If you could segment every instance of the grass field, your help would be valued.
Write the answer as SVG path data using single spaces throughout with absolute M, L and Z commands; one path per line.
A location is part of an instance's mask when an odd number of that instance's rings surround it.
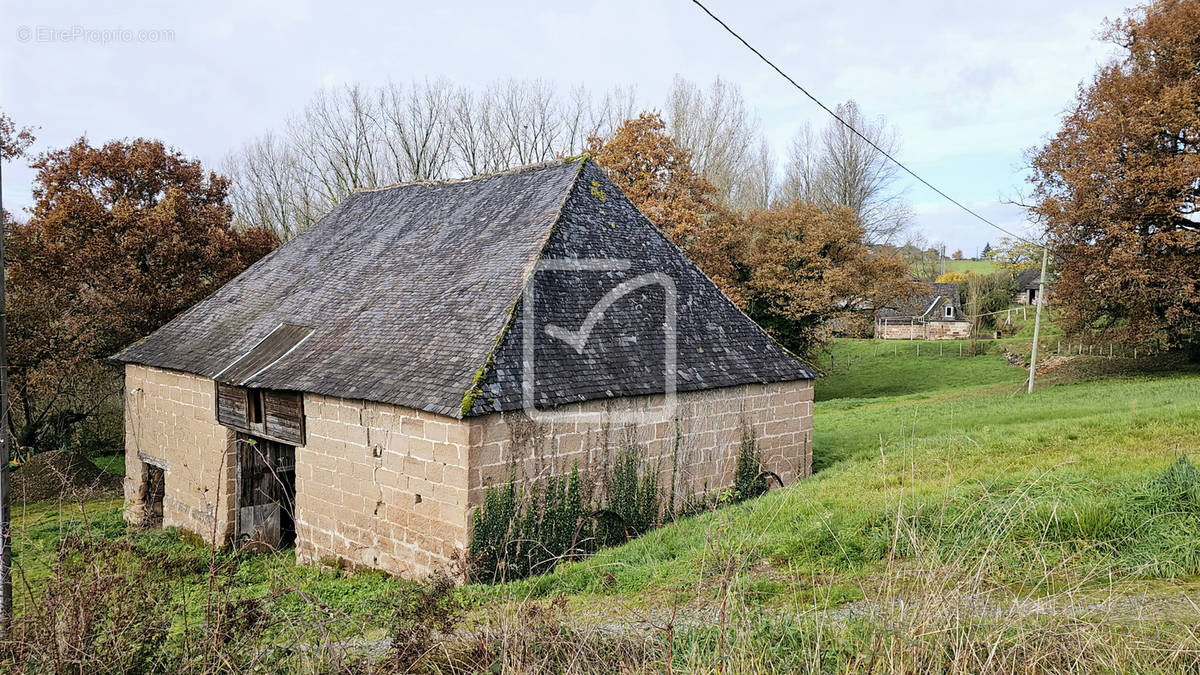
M 34 606 L 38 590 L 62 577 L 61 542 L 85 541 L 139 567 L 138 579 L 167 595 L 165 651 L 179 668 L 213 652 L 242 669 L 268 653 L 301 670 L 335 672 L 347 665 L 469 673 L 474 670 L 1170 671 L 1200 667 L 1200 612 L 1186 598 L 1200 590 L 1200 474 L 1183 458 L 1200 448 L 1200 371 L 1173 360 L 1079 358 L 1047 374 L 1033 396 L 1023 394 L 1024 370 L 1010 366 L 1000 354 L 957 357 L 957 344 L 837 341 L 818 384 L 814 423 L 814 476 L 767 496 L 669 524 L 626 545 L 559 567 L 553 573 L 497 586 L 467 586 L 453 591 L 362 573 L 295 566 L 292 554 L 240 556 L 206 550 L 168 532 L 125 532 L 116 502 L 89 502 L 83 517 L 74 506 L 35 505 L 15 511 L 17 564 L 30 587 L 24 600 L 18 595 L 18 610 Z M 253 607 L 260 621 L 225 644 L 210 646 L 203 628 L 225 615 L 212 607 Z M 378 645 L 405 645 L 420 653 L 409 661 Z M 228 608 L 231 623 L 247 617 Z
M 999 356 L 890 360 L 887 370 L 867 361 L 845 373 L 835 373 L 819 385 L 815 421 L 815 476 L 788 489 L 776 491 L 758 500 L 664 528 L 629 545 L 523 584 L 540 592 L 598 592 L 643 593 L 695 587 L 701 580 L 715 532 L 731 532 L 731 541 L 751 545 L 752 555 L 793 573 L 798 584 L 824 572 L 862 574 L 885 560 L 893 517 L 898 508 L 952 510 L 974 503 L 979 509 L 1006 508 L 1015 495 L 1027 495 L 1035 512 L 1056 508 L 1090 509 L 1089 496 L 1111 494 L 1162 473 L 1200 440 L 1200 375 L 1190 373 L 1167 376 L 1104 378 L 1047 387 L 1030 396 L 1022 395 L 1024 372 L 1003 363 Z M 1023 570 L 1017 564 L 1008 573 L 1016 580 L 1032 583 L 1043 569 Z M 990 542 L 1015 554 L 1028 540 Z M 1192 562 L 1177 569 L 1189 576 L 1200 572 Z M 871 382 L 882 383 L 894 393 L 881 396 Z M 1138 567 L 1130 562 L 1123 569 L 1136 577 Z M 969 538 L 984 533 L 967 530 L 958 533 Z M 1194 516 L 1180 514 L 1179 528 Z M 973 367 L 980 376 L 973 382 L 967 372 Z

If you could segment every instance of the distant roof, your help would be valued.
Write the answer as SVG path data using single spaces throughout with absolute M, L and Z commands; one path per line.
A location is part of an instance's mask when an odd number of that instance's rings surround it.
M 299 391 L 391 403 L 457 417 L 521 407 L 523 340 L 529 297 L 534 297 L 533 386 L 538 407 L 599 398 L 663 392 L 665 351 L 664 316 L 668 286 L 674 286 L 677 315 L 677 388 L 681 391 L 812 378 L 817 372 L 775 343 L 658 231 L 589 160 L 564 160 L 461 181 L 412 184 L 353 193 L 321 221 L 149 336 L 113 357 L 117 360 L 194 373 L 249 387 Z M 535 271 L 536 264 L 598 258 L 607 269 Z M 591 332 L 572 342 L 576 328 Z M 638 282 L 648 274 L 662 283 Z
M 963 320 L 960 298 L 959 283 L 921 283 L 916 293 L 890 307 L 879 308 L 877 315 L 889 318 L 922 318 L 942 320 L 946 319 L 943 309 L 947 304 L 954 308 L 954 320 Z
M 1040 272 L 1038 269 L 1031 268 L 1021 271 L 1017 276 L 1015 281 L 1018 291 L 1025 291 L 1031 289 L 1036 289 L 1040 280 Z

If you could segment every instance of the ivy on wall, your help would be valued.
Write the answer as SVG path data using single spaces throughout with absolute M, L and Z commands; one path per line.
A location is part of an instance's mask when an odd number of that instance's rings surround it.
M 519 481 L 515 471 L 504 485 L 488 487 L 482 507 L 473 514 L 467 569 L 471 582 L 497 583 L 548 571 L 560 562 L 582 558 L 608 546 L 621 544 L 669 521 L 761 495 L 767 491 L 757 444 L 752 434 L 744 433 L 738 455 L 733 486 L 719 494 L 689 495 L 677 509 L 674 482 L 678 467 L 672 467 L 670 489 L 666 496 L 659 482 L 660 465 L 646 461 L 639 445 L 632 443 L 621 446 L 611 466 L 596 481 L 585 485 L 576 463 L 569 474 L 531 482 Z M 593 486 L 601 486 L 602 498 L 592 502 Z M 671 461 L 677 462 L 677 451 Z

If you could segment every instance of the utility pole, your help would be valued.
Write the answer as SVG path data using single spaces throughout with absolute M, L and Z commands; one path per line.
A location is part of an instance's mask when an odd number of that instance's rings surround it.
M 10 495 L 10 464 L 11 456 L 9 442 L 9 395 L 7 378 L 6 331 L 6 267 L 4 243 L 4 225 L 2 199 L 2 176 L 3 154 L 0 152 L 0 596 L 0 638 L 9 638 L 12 615 L 12 593 L 11 570 L 12 565 Z
M 1043 244 L 1043 254 L 1037 298 L 1034 329 L 1027 392 L 1031 394 L 1034 389 L 1036 367 L 1040 329 L 1040 321 L 1045 298 L 1045 291 L 1047 271 L 1048 251 L 1048 246 Z

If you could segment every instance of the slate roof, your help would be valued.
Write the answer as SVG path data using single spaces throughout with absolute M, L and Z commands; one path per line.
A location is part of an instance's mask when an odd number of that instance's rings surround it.
M 881 308 L 877 313 L 880 317 L 939 321 L 951 320 L 958 321 L 965 320 L 961 305 L 959 283 L 926 283 L 921 285 L 921 290 L 893 307 Z M 950 319 L 944 315 L 944 307 L 948 304 L 954 308 L 954 317 Z
M 1037 289 L 1040 279 L 1040 269 L 1029 268 L 1020 272 L 1017 276 L 1015 282 L 1018 292 L 1022 292 L 1032 289 Z
M 665 285 L 675 287 L 677 319 L 677 385 L 678 391 L 813 378 L 817 372 L 775 343 L 725 296 L 653 226 L 589 160 L 564 160 L 456 182 L 410 184 L 354 193 L 312 228 L 258 262 L 203 301 L 113 358 L 120 361 L 183 371 L 257 388 L 299 391 L 391 403 L 457 417 L 520 408 L 525 325 L 532 306 L 533 393 L 539 408 L 590 399 L 663 392 L 665 385 Z M 624 269 L 534 271 L 536 265 L 564 259 L 620 260 Z M 571 333 L 587 326 L 592 331 L 571 345 Z M 595 312 L 596 303 L 616 288 L 603 312 Z

